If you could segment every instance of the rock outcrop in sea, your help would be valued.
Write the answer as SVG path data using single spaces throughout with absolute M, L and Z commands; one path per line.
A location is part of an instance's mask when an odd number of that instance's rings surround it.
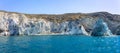
M 100 18 L 100 20 L 99 18 L 95 25 L 93 30 L 91 36 L 109 36 L 113 35 L 107 25 L 103 20 L 103 19 Z
M 77 25 L 77 26 L 73 24 L 72 23 L 72 27 L 70 28 L 66 28 L 63 33 L 63 34 L 74 35 L 89 35 L 86 31 L 82 25 Z
M 90 34 L 93 30 L 94 25 L 96 22 L 100 17 L 107 23 L 108 27 L 111 31 L 112 33 L 116 35 L 120 35 L 119 28 L 120 30 L 120 15 L 112 14 L 111 14 L 107 12 L 103 12 L 89 13 L 70 13 L 57 15 L 37 14 L 30 14 L 18 13 L 14 12 L 0 11 L 0 36 L 7 36 L 22 35 L 42 35 L 46 34 L 44 35 L 51 34 L 66 34 L 70 35 L 68 34 L 83 35 L 90 35 Z M 105 30 L 107 30 L 106 27 Z

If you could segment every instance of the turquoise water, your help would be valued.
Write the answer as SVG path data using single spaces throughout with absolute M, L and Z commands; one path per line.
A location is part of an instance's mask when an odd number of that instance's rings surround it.
M 98 37 L 82 36 L 78 36 L 75 35 L 71 36 L 8 36 L 10 37 L 6 36 L 1 36 L 0 39 L 0 53 L 120 53 L 120 38 L 119 36 L 113 37 Z

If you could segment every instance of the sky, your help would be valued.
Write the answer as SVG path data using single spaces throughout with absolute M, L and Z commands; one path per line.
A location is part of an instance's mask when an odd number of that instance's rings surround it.
M 120 14 L 120 0 L 0 0 L 0 10 L 10 11 L 15 12 L 25 13 L 32 14 L 56 14 L 71 13 L 86 13 L 97 12 L 104 11 L 109 12 L 115 14 Z

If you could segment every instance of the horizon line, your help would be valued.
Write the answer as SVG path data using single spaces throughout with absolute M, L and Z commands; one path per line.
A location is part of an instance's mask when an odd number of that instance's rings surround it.
M 102 11 L 90 12 L 85 13 L 83 12 L 72 12 L 60 13 L 28 13 L 22 12 L 12 11 L 4 10 L 0 10 L 0 12 L 5 12 L 12 13 L 25 14 L 33 14 L 38 15 L 36 14 L 47 15 L 55 15 L 68 14 L 75 14 L 80 13 L 84 14 L 95 13 L 104 12 L 112 14 L 117 14 L 116 13 L 112 13 L 107 11 Z M 120 15 L 120 14 L 118 14 L 116 15 Z

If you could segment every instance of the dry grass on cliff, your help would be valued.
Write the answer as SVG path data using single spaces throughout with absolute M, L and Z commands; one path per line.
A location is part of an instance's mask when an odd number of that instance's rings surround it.
M 52 22 L 61 23 L 59 22 L 69 21 L 76 20 L 83 17 L 87 17 L 87 15 L 85 14 L 67 14 L 55 15 L 35 15 L 31 14 L 33 15 L 26 14 L 27 17 L 31 19 L 34 18 L 40 19 L 44 19 Z

